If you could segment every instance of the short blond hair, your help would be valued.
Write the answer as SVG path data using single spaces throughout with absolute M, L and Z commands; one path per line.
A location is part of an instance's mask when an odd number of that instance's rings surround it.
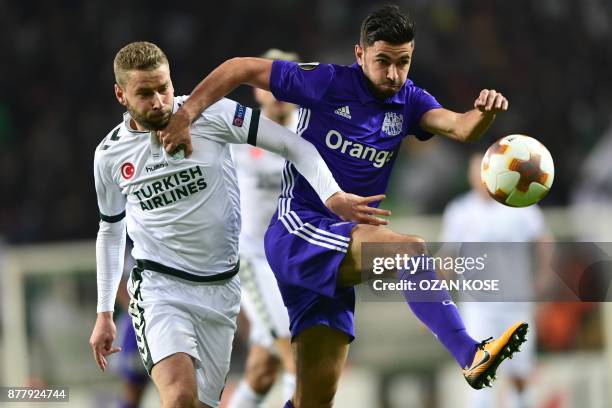
M 119 50 L 115 57 L 113 65 L 116 83 L 122 87 L 126 85 L 128 71 L 133 70 L 143 70 L 148 71 L 153 70 L 162 65 L 169 65 L 168 59 L 163 51 L 156 45 L 149 42 L 142 41 L 130 43 Z

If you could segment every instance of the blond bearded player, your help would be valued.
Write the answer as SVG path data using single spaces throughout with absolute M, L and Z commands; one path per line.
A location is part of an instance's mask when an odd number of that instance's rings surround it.
M 238 240 L 240 228 L 239 193 L 229 143 L 249 143 L 284 156 L 303 172 L 327 206 L 342 217 L 377 224 L 387 223 L 372 214 L 386 215 L 384 211 L 370 208 L 367 204 L 382 197 L 364 198 L 342 192 L 314 147 L 283 127 L 259 115 L 259 111 L 250 109 L 225 98 L 203 112 L 190 126 L 194 152 L 188 159 L 180 155 L 168 156 L 157 142 L 156 130 L 163 129 L 187 97 L 175 97 L 167 58 L 155 44 L 137 41 L 126 46 L 117 53 L 114 63 L 116 98 L 127 109 L 122 122 L 112 130 L 96 149 L 94 161 L 95 183 L 101 220 L 96 245 L 98 293 L 98 316 L 90 341 L 97 364 L 104 371 L 107 365 L 106 356 L 121 350 L 113 345 L 115 330 L 112 313 L 122 269 L 126 230 L 134 242 L 133 256 L 137 261 L 128 285 L 131 298 L 130 309 L 142 359 L 159 392 L 162 407 L 218 407 L 227 373 L 240 299 Z

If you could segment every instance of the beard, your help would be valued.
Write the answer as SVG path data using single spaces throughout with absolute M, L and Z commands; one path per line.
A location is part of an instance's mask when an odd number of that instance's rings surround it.
M 387 82 L 380 84 L 376 84 L 371 81 L 366 77 L 369 87 L 373 94 L 379 99 L 386 99 L 396 94 L 401 88 L 402 84 L 392 83 Z
M 393 96 L 399 91 L 405 82 L 395 82 L 385 81 L 378 83 L 373 82 L 368 75 L 366 67 L 362 67 L 362 71 L 368 87 L 374 96 L 378 99 L 383 100 Z
M 140 112 L 128 103 L 127 105 L 127 109 L 131 116 L 133 120 L 146 129 L 155 131 L 164 129 L 167 125 L 172 115 L 172 108 L 171 106 L 166 109 L 159 111 Z

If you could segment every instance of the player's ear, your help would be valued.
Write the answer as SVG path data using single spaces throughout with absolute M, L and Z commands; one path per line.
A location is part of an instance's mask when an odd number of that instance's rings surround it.
M 119 85 L 115 83 L 114 88 L 115 95 L 120 104 L 126 106 L 127 104 L 124 91 Z
M 355 55 L 358 65 L 363 66 L 364 50 L 361 46 L 360 44 L 356 44 L 355 47 Z

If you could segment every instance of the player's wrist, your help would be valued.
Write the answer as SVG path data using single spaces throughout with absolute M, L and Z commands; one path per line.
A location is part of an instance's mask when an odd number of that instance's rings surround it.
M 333 211 L 335 204 L 339 202 L 337 201 L 342 199 L 342 195 L 346 193 L 340 190 L 335 192 L 328 197 L 325 201 L 325 206 L 329 209 Z
M 102 311 L 97 313 L 97 316 L 99 320 L 111 320 L 112 322 L 113 316 L 113 311 Z
M 341 190 L 337 189 L 329 189 L 331 190 L 325 192 L 322 194 L 322 198 L 326 197 L 328 197 L 323 200 L 321 200 L 325 203 L 326 207 L 330 208 L 330 205 L 336 200 L 341 197 L 342 193 L 343 195 L 345 193 Z
M 194 122 L 198 114 L 195 110 L 191 108 L 187 101 L 175 114 L 176 115 L 188 122 L 189 125 Z

